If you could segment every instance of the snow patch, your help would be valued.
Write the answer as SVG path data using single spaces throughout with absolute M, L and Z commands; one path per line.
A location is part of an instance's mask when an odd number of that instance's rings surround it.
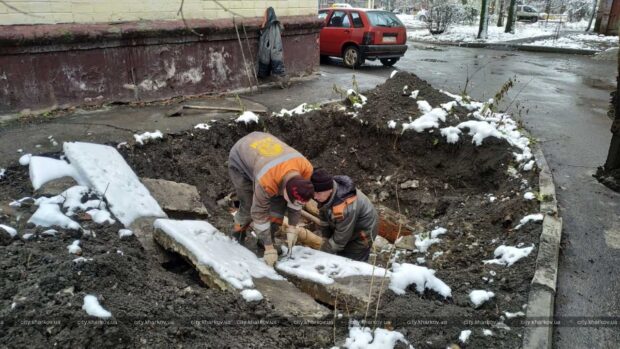
M 524 197 L 525 200 L 532 200 L 536 198 L 536 195 L 534 193 L 530 192 L 526 192 L 523 197 Z
M 387 126 L 388 124 L 388 128 L 393 129 L 395 129 L 397 125 L 397 123 L 393 120 L 389 120 Z
M 311 105 L 307 103 L 303 103 L 298 106 L 290 110 L 284 109 L 284 108 L 278 113 L 273 113 L 274 116 L 279 117 L 299 115 L 302 115 L 311 111 L 319 109 L 319 107 L 314 105 Z
M 6 169 L 2 168 L 0 168 L 0 180 L 4 178 L 5 177 Z
M 98 299 L 92 295 L 86 295 L 84 298 L 84 303 L 81 309 L 85 310 L 88 315 L 100 318 L 109 318 L 113 315 L 109 311 L 105 310 L 99 303 Z
M 440 131 L 442 136 L 446 137 L 446 141 L 451 144 L 457 143 L 459 140 L 461 132 L 462 133 L 460 129 L 456 127 L 452 126 L 447 127 L 443 128 Z
M 79 247 L 80 241 L 81 240 L 74 240 L 72 244 L 67 246 L 68 252 L 72 254 L 81 254 L 82 250 L 80 246 Z
M 491 330 L 487 329 L 483 329 L 482 332 L 484 336 L 493 336 L 493 332 Z
M 350 349 L 393 349 L 395 345 L 399 342 L 406 344 L 408 344 L 403 334 L 399 332 L 380 328 L 376 328 L 374 332 L 368 327 L 361 328 L 358 322 L 354 321 L 352 326 L 349 329 L 349 334 L 344 343 L 344 347 Z
M 50 181 L 64 177 L 72 177 L 80 184 L 84 184 L 85 182 L 78 174 L 73 166 L 65 161 L 46 157 L 32 156 L 29 163 L 29 175 L 34 189 L 37 190 L 44 184 Z
M 532 252 L 534 245 L 529 247 L 521 248 L 511 246 L 501 245 L 495 249 L 494 253 L 495 259 L 482 261 L 486 264 L 496 264 L 508 266 L 511 266 L 518 261 L 523 258 L 528 256 Z
M 133 234 L 133 232 L 131 230 L 127 229 L 120 229 L 118 232 L 119 238 L 122 239 L 126 237 L 132 236 Z
M 400 295 L 404 294 L 407 287 L 412 284 L 416 284 L 416 291 L 421 294 L 423 294 L 425 289 L 433 290 L 445 298 L 451 297 L 451 289 L 441 280 L 434 275 L 436 271 L 424 267 L 406 263 L 400 264 L 395 262 L 393 265 L 389 288 L 395 293 Z
M 246 111 L 240 115 L 235 121 L 235 122 L 240 123 L 242 122 L 246 124 L 249 124 L 253 122 L 258 123 L 259 119 L 257 115 L 250 111 Z
M 116 222 L 115 221 L 111 216 L 110 212 L 104 209 L 93 209 L 86 212 L 86 213 L 90 215 L 93 221 L 98 224 L 113 224 Z
M 2 224 L 0 224 L 0 229 L 4 230 L 7 234 L 8 233 L 11 238 L 14 238 L 17 234 L 17 230 L 9 226 Z
M 409 129 L 412 129 L 420 133 L 427 129 L 432 128 L 439 128 L 439 121 L 445 122 L 445 120 L 447 113 L 444 109 L 440 108 L 435 108 L 419 117 L 415 120 L 409 123 L 403 123 L 403 132 Z
M 395 70 L 391 73 L 390 78 L 393 78 L 398 72 L 399 71 Z
M 464 344 L 466 343 L 470 336 L 472 332 L 471 330 L 462 330 L 459 336 L 459 341 Z
M 151 140 L 164 138 L 163 137 L 163 133 L 161 131 L 157 130 L 154 132 L 145 132 L 141 134 L 134 134 L 134 138 L 137 143 L 141 145 Z
M 478 307 L 495 296 L 494 292 L 483 290 L 474 290 L 470 292 L 469 296 L 470 300 L 476 309 Z
M 440 227 L 436 227 L 435 229 L 431 231 L 431 238 L 438 238 L 439 236 L 444 234 L 447 233 L 447 229 Z
M 519 224 L 515 227 L 515 229 L 519 229 L 524 225 L 530 222 L 537 221 L 541 221 L 544 219 L 544 215 L 540 213 L 536 214 L 532 214 L 528 215 L 521 219 Z
M 73 263 L 78 264 L 88 262 L 93 260 L 93 258 L 92 258 L 79 257 L 72 260 Z
M 30 163 L 31 157 L 32 159 L 32 154 L 25 154 L 19 158 L 19 161 L 20 165 L 25 166 L 29 165 Z
M 28 222 L 40 226 L 45 227 L 58 226 L 62 228 L 76 230 L 80 229 L 80 225 L 63 214 L 58 204 L 50 203 L 40 204 L 36 212 L 31 216 Z
M 182 245 L 196 257 L 198 263 L 208 266 L 212 269 L 224 280 L 237 289 L 254 288 L 253 278 L 260 278 L 265 277 L 275 280 L 283 280 L 283 278 L 250 251 L 229 238 L 206 221 L 180 221 L 165 219 L 157 219 L 154 223 L 154 228 L 162 230 L 172 239 Z M 232 260 L 230 256 L 236 256 Z
M 195 124 L 194 129 L 198 129 L 209 130 L 211 126 L 206 123 L 201 123 L 196 125 Z
M 525 315 L 523 312 L 519 311 L 514 313 L 508 312 L 504 312 L 505 315 L 507 319 L 511 319 L 513 318 L 526 316 Z
M 343 257 L 315 250 L 302 246 L 293 246 L 291 257 L 283 260 L 277 263 L 276 268 L 286 273 L 294 275 L 300 278 L 309 280 L 323 284 L 332 284 L 336 278 L 342 278 L 350 276 L 360 275 L 373 276 L 373 266 L 367 263 L 356 261 Z M 388 278 L 391 274 L 384 269 L 379 267 L 374 267 L 374 275 L 380 277 L 387 276 Z
M 263 297 L 262 293 L 257 290 L 253 289 L 245 289 L 240 292 L 243 298 L 248 302 L 256 301 L 260 301 L 264 298 Z
M 135 220 L 141 217 L 165 217 L 165 214 L 146 188 L 115 148 L 104 145 L 89 143 L 73 142 L 64 144 L 65 154 L 80 174 L 98 194 L 104 195 L 110 205 L 109 209 L 123 225 L 128 226 Z
M 419 94 L 419 90 L 415 90 L 411 93 L 410 98 L 417 99 L 417 98 Z
M 469 129 L 468 134 L 473 137 L 472 142 L 479 146 L 480 146 L 485 138 L 490 137 L 495 137 L 501 139 L 503 138 L 502 134 L 498 131 L 496 127 L 485 121 L 480 121 L 470 120 L 461 123 L 457 125 L 457 128 L 462 129 L 466 128 Z

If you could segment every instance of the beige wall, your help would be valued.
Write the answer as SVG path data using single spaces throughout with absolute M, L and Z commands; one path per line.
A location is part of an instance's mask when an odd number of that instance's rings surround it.
M 16 9 L 9 8 L 0 2 L 0 25 L 25 24 L 85 23 L 134 21 L 141 20 L 170 20 L 181 19 L 176 15 L 182 0 L 35 0 L 4 0 L 5 3 Z M 317 14 L 317 0 L 263 1 L 237 0 L 219 0 L 220 4 L 244 17 L 262 16 L 267 6 L 273 6 L 278 16 Z M 184 13 L 186 19 L 193 18 L 207 19 L 228 18 L 234 16 L 225 11 L 212 0 L 185 0 Z

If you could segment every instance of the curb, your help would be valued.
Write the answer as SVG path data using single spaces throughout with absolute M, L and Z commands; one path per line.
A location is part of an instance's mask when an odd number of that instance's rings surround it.
M 537 146 L 534 152 L 537 165 L 540 169 L 539 180 L 539 190 L 543 200 L 540 204 L 540 210 L 544 215 L 542 232 L 540 238 L 535 272 L 531 283 L 531 287 L 528 298 L 527 311 L 525 318 L 526 322 L 534 324 L 541 320 L 549 322 L 541 326 L 526 326 L 524 330 L 522 347 L 526 349 L 551 349 L 553 344 L 552 338 L 554 328 L 552 322 L 555 298 L 562 227 L 562 218 L 558 217 L 556 193 L 552 174 L 541 148 Z
M 571 54 L 588 55 L 593 55 L 601 51 L 585 49 L 575 49 L 555 47 L 539 46 L 516 44 L 512 44 L 507 42 L 501 43 L 489 43 L 467 42 L 461 42 L 457 43 L 453 42 L 444 42 L 440 41 L 436 42 L 409 40 L 410 42 L 424 44 L 431 44 L 447 46 L 452 46 L 472 48 L 481 48 L 497 50 L 512 51 L 540 52 L 545 53 Z

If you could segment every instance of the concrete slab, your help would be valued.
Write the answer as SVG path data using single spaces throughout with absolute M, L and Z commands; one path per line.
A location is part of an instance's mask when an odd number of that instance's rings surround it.
M 194 219 L 205 218 L 209 215 L 207 210 L 200 200 L 200 195 L 196 187 L 188 184 L 169 181 L 161 179 L 141 178 L 141 181 L 160 205 L 164 211 L 169 217 L 177 219 Z
M 181 255 L 198 270 L 201 280 L 210 287 L 225 291 L 238 292 L 245 288 L 254 288 L 263 294 L 264 298 L 272 304 L 276 313 L 281 316 L 320 318 L 331 314 L 330 310 L 314 301 L 310 296 L 302 292 L 266 265 L 244 247 L 233 242 L 206 222 L 196 221 L 157 220 L 153 236 L 158 243 L 167 250 Z
M 134 221 L 129 228 L 138 239 L 142 246 L 151 258 L 154 258 L 157 262 L 161 264 L 169 262 L 173 259 L 171 254 L 155 242 L 153 235 L 153 222 L 158 218 L 150 218 L 141 218 Z
M 35 191 L 35 196 L 46 196 L 50 197 L 59 195 L 68 189 L 74 186 L 78 185 L 75 179 L 71 177 L 63 177 L 44 183 L 39 189 Z
M 532 349 L 546 349 L 552 347 L 552 332 L 553 325 L 544 321 L 552 321 L 554 310 L 554 299 L 555 293 L 546 288 L 533 286 L 529 294 L 526 321 L 530 322 L 524 329 L 523 348 Z M 541 321 L 537 325 L 535 321 Z

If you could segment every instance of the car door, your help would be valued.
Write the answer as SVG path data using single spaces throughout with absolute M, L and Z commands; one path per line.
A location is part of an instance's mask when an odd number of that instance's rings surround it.
M 321 54 L 324 55 L 341 56 L 341 49 L 344 42 L 348 41 L 351 34 L 351 21 L 346 10 L 334 10 L 328 20 L 325 26 L 321 31 L 320 40 Z
M 351 23 L 351 31 L 350 40 L 358 44 L 362 44 L 365 30 L 365 26 L 363 21 L 362 16 L 358 11 L 350 11 Z

